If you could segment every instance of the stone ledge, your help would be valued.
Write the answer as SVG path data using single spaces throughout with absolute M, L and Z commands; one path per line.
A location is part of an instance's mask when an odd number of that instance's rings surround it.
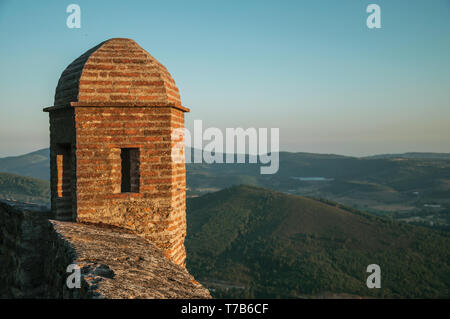
M 50 220 L 51 214 L 42 208 L 27 204 L 15 203 L 13 208 L 10 203 L 0 202 L 0 298 L 150 298 L 211 298 L 209 291 L 196 282 L 187 270 L 173 263 L 163 256 L 162 252 L 142 237 L 118 228 Z M 68 289 L 65 282 L 70 274 L 65 271 L 71 262 L 80 265 L 83 279 L 81 289 Z
M 85 281 L 94 298 L 143 298 L 147 299 L 156 298 L 211 298 L 208 290 L 198 284 L 190 274 L 183 268 L 174 264 L 164 257 L 161 251 L 146 240 L 136 235 L 115 228 L 113 229 L 92 225 L 69 222 L 65 222 L 50 220 L 52 226 L 59 235 L 73 247 L 77 256 L 75 261 L 80 267 Z

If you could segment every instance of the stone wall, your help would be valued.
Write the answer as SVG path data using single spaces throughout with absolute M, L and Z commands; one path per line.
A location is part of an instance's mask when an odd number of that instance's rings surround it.
M 75 252 L 68 243 L 60 239 L 57 233 L 53 231 L 48 219 L 51 216 L 49 212 L 37 211 L 27 208 L 15 208 L 0 202 L 0 298 L 63 298 L 81 298 L 90 296 L 83 289 L 64 291 L 65 275 L 65 268 L 75 260 Z
M 0 201 L 0 298 L 210 298 L 209 291 L 198 284 L 186 270 L 165 258 L 162 252 L 145 239 L 122 229 L 68 222 L 49 220 L 50 213 L 25 207 L 13 207 Z M 67 289 L 66 280 L 69 275 L 66 270 L 71 263 L 80 266 L 82 276 L 81 288 Z

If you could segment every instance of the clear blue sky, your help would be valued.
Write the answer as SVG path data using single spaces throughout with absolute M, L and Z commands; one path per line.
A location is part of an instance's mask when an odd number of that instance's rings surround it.
M 360 155 L 413 151 L 450 152 L 450 0 L 414 1 L 361 1 L 357 0 L 327 1 L 194 1 L 38 1 L 0 0 L 0 156 L 19 154 L 49 146 L 48 114 L 42 112 L 42 108 L 53 104 L 54 91 L 60 74 L 69 63 L 88 49 L 106 39 L 114 37 L 129 37 L 135 40 L 168 68 L 180 89 L 183 104 L 191 108 L 187 118 L 187 127 L 191 127 L 194 119 L 203 119 L 204 126 L 227 127 L 279 127 L 281 150 Z M 371 3 L 380 4 L 382 28 L 369 30 L 366 26 L 366 6 Z M 81 6 L 81 29 L 68 29 L 66 25 L 66 8 L 71 2 Z

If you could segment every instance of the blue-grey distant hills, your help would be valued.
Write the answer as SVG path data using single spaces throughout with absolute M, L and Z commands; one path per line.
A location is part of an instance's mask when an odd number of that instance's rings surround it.
M 344 167 L 346 163 L 354 163 L 373 164 L 370 162 L 365 162 L 362 160 L 394 159 L 450 160 L 450 153 L 441 153 L 411 152 L 399 154 L 382 154 L 358 158 L 349 156 L 330 154 L 319 154 L 299 152 L 295 153 L 289 152 L 280 152 L 281 174 L 287 170 L 281 164 L 288 164 L 291 168 L 297 164 L 303 170 L 302 175 L 321 175 L 325 174 L 332 175 L 342 168 L 344 168 L 338 175 L 347 175 L 349 170 Z M 49 168 L 49 148 L 45 148 L 27 154 L 0 158 L 0 172 L 12 173 L 25 176 L 48 180 L 50 175 Z M 254 164 L 247 165 L 237 164 L 233 164 L 232 170 L 241 173 L 247 172 L 250 175 L 258 174 L 258 166 Z M 205 164 L 188 164 L 188 168 L 208 168 L 219 171 L 224 167 L 230 168 L 229 164 L 224 165 L 220 164 L 211 165 Z M 316 160 L 319 161 L 318 165 L 310 166 Z M 331 164 L 328 169 L 323 166 Z M 311 167 L 308 170 L 305 165 Z M 192 149 L 191 154 L 195 153 Z
M 441 159 L 450 160 L 450 153 L 437 153 L 417 152 L 406 152 L 408 153 L 394 154 L 382 154 L 364 157 L 367 158 L 376 159 L 397 158 L 418 159 Z
M 251 185 L 284 192 L 290 194 L 326 199 L 380 215 L 385 215 L 413 223 L 417 223 L 440 228 L 450 228 L 450 153 L 412 153 L 379 155 L 361 158 L 329 154 L 279 152 L 279 171 L 273 175 L 260 175 L 260 164 L 221 164 L 187 163 L 187 197 L 194 197 L 217 191 L 235 185 Z M 0 158 L 0 172 L 11 173 L 40 179 L 49 180 L 49 149 L 43 149 L 28 154 L 12 157 Z M 4 181 L 11 183 L 19 179 L 4 176 Z M 15 190 L 14 195 L 22 188 L 10 185 Z M 3 193 L 9 185 L 3 184 Z
M 19 156 L 15 156 L 0 158 L 0 172 L 12 173 L 20 175 L 42 179 L 49 180 L 50 173 L 49 168 L 49 148 L 39 150 Z

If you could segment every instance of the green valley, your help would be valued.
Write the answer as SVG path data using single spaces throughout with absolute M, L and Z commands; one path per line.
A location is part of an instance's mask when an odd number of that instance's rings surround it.
M 333 294 L 368 297 L 423 298 L 450 297 L 450 238 L 448 234 L 375 216 L 331 202 L 321 202 L 313 199 L 250 186 L 237 186 L 189 200 L 187 212 L 188 228 L 186 245 L 188 254 L 187 267 L 197 278 L 210 288 L 216 297 L 240 297 L 285 298 L 318 297 Z M 368 289 L 366 285 L 366 267 L 370 264 L 379 264 L 382 271 L 382 289 Z

